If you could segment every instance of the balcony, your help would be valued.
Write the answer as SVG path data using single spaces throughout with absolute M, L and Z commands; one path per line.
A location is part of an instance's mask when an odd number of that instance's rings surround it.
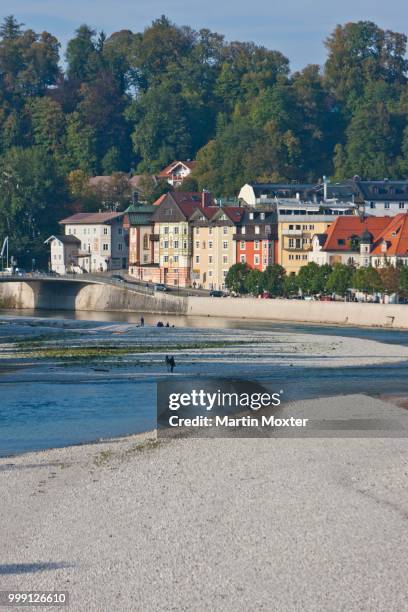
M 282 235 L 293 236 L 301 236 L 303 232 L 303 230 L 301 229 L 282 229 Z

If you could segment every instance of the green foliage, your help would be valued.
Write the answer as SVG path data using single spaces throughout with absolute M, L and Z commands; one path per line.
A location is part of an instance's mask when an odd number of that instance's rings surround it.
M 408 296 L 408 266 L 404 266 L 398 271 L 400 272 L 399 281 L 399 288 L 401 293 L 406 297 Z
M 284 291 L 284 285 L 286 270 L 280 265 L 278 264 L 268 265 L 263 273 L 262 284 L 262 290 L 266 291 L 272 296 L 279 296 L 283 295 Z
M 391 265 L 386 266 L 378 269 L 378 273 L 380 278 L 382 289 L 388 295 L 396 293 L 399 291 L 400 283 L 400 270 Z
M 247 277 L 251 271 L 249 267 L 244 263 L 235 263 L 228 271 L 225 280 L 225 284 L 227 288 L 232 292 L 240 294 L 247 293 L 246 282 Z
M 333 293 L 344 297 L 349 289 L 351 288 L 351 283 L 354 270 L 349 266 L 342 264 L 338 263 L 333 266 L 333 270 L 331 271 L 327 278 L 325 289 L 330 293 Z
M 284 295 L 287 297 L 298 295 L 299 287 L 298 279 L 294 272 L 290 273 L 290 274 L 285 276 L 284 281 Z
M 363 267 L 357 269 L 354 273 L 352 277 L 352 285 L 354 289 L 361 291 L 365 293 L 373 293 L 376 291 L 381 291 L 383 287 L 382 286 L 381 278 L 378 272 L 375 268 L 371 267 Z
M 332 270 L 330 265 L 319 266 L 314 262 L 309 262 L 308 264 L 300 269 L 298 273 L 298 281 L 299 287 L 304 295 L 313 295 L 324 292 L 328 278 Z
M 253 269 L 247 274 L 244 280 L 244 283 L 246 291 L 251 294 L 257 296 L 262 293 L 263 287 L 263 273 L 257 269 Z

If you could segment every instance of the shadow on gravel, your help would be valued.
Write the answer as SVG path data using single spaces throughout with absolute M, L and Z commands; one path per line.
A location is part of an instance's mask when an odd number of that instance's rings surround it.
M 57 563 L 51 562 L 40 562 L 36 563 L 31 563 L 9 564 L 0 564 L 0 575 L 6 575 L 32 573 L 72 567 L 73 565 L 62 562 Z

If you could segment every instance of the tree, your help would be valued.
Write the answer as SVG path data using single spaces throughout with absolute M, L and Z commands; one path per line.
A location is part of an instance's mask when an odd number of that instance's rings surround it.
M 408 297 L 408 266 L 404 265 L 404 266 L 400 268 L 399 286 L 400 292 L 405 296 L 403 297 Z
M 286 273 L 285 269 L 280 265 L 278 264 L 268 265 L 263 274 L 261 287 L 263 291 L 267 291 L 271 296 L 279 296 L 283 295 L 284 289 L 284 281 Z
M 363 267 L 358 269 L 353 273 L 352 280 L 352 284 L 353 288 L 364 293 L 364 294 L 371 293 L 382 290 L 382 284 L 380 276 L 378 272 L 375 268 L 371 267 Z
M 293 296 L 298 294 L 299 288 L 298 280 L 296 275 L 293 272 L 285 276 L 284 281 L 284 295 L 287 297 Z
M 242 294 L 247 293 L 246 284 L 246 278 L 250 272 L 250 268 L 244 263 L 237 263 L 232 265 L 228 271 L 225 280 L 225 284 L 227 288 L 232 292 Z
M 298 273 L 298 280 L 299 286 L 303 293 L 307 295 L 315 295 L 324 292 L 328 278 L 331 272 L 331 266 L 327 265 L 320 266 L 313 262 L 309 262 L 307 265 L 302 267 Z
M 251 294 L 257 296 L 262 293 L 263 287 L 263 273 L 259 270 L 253 269 L 249 271 L 244 280 L 244 283 L 246 291 Z
M 52 157 L 39 147 L 10 149 L 0 162 L 0 236 L 8 235 L 13 255 L 17 256 L 18 262 L 23 265 L 30 265 L 32 257 L 41 262 L 47 257 L 43 242 L 49 235 L 58 231 L 58 225 L 57 221 L 67 213 L 66 203 L 67 199 L 63 178 L 59 175 Z
M 378 269 L 378 273 L 381 281 L 382 289 L 387 295 L 398 293 L 400 285 L 400 270 L 391 265 L 386 266 Z
M 326 285 L 326 291 L 344 297 L 349 289 L 351 288 L 351 281 L 353 274 L 353 268 L 340 263 L 336 263 L 327 278 Z

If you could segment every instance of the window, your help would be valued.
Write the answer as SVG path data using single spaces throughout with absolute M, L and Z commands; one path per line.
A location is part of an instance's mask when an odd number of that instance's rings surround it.
M 195 260 L 196 263 L 200 263 L 200 256 L 198 255 L 196 255 Z
M 240 258 L 240 262 L 242 263 L 246 263 L 246 259 L 245 255 L 241 255 Z
M 296 248 L 301 248 L 301 241 L 300 239 L 296 239 L 295 244 Z
M 294 246 L 294 240 L 293 238 L 289 238 L 289 248 L 293 248 Z
M 301 225 L 296 225 L 296 230 L 300 230 L 301 229 Z
M 343 239 L 338 239 L 337 243 L 339 244 L 337 245 L 345 245 L 345 240 Z
M 178 234 L 179 232 L 179 228 L 180 227 L 176 226 L 174 228 L 174 234 Z
M 169 245 L 169 242 L 168 241 L 164 241 L 164 248 L 167 249 L 168 249 Z
M 228 243 L 229 242 L 225 241 L 223 243 L 223 248 L 226 249 L 228 248 Z
M 107 243 L 103 243 L 103 251 L 108 251 L 109 249 L 109 244 Z
M 175 261 L 173 262 L 178 262 L 179 258 L 178 254 L 177 256 L 176 254 L 173 259 Z
M 259 250 L 259 244 L 260 244 L 258 240 L 257 239 L 254 243 L 254 248 L 255 250 Z
M 225 226 L 223 228 L 223 233 L 225 236 L 228 232 L 228 228 L 229 227 Z
M 260 228 L 259 226 L 255 226 L 255 234 L 259 234 L 260 232 Z
M 405 208 L 405 204 L 404 202 L 400 202 L 399 205 L 399 209 L 403 209 Z
M 294 225 L 293 224 L 289 224 L 289 230 L 293 230 L 294 229 Z
M 168 234 L 169 232 L 169 228 L 170 227 L 166 226 L 164 228 L 164 234 Z
M 103 231 L 104 235 L 106 235 L 108 234 L 108 228 L 106 227 L 104 227 L 104 233 Z
M 387 201 L 385 204 L 384 202 L 384 207 L 385 209 L 389 209 L 390 207 L 390 205 Z
M 198 234 L 199 234 L 200 230 L 200 228 L 198 227 L 195 228 L 195 233 Z
M 213 229 L 211 226 L 208 231 L 210 236 L 211 235 L 213 234 Z
M 149 248 L 149 241 L 148 236 L 146 233 L 143 238 L 143 249 L 146 250 Z
M 246 233 L 246 229 L 247 228 L 243 227 L 241 229 L 241 234 L 245 234 Z
M 195 247 L 198 248 L 200 247 L 200 242 L 198 241 L 195 242 Z
M 374 202 L 370 202 L 370 209 L 375 209 L 376 206 Z
M 213 273 L 212 270 L 209 270 L 208 272 L 208 276 L 211 277 L 212 277 Z
M 208 243 L 208 248 L 211 249 L 213 248 L 213 243 L 214 242 L 210 241 Z
M 246 246 L 246 245 L 245 241 L 241 241 L 240 244 L 240 246 L 241 250 L 245 250 Z
M 185 240 L 183 243 L 183 249 L 187 249 L 187 243 Z
M 212 264 L 213 262 L 213 257 L 210 255 L 208 258 L 209 264 Z
M 148 261 L 148 255 L 146 254 L 144 254 L 143 259 L 144 263 L 147 263 Z
M 227 270 L 223 270 L 223 277 L 225 278 L 227 275 L 228 271 Z
M 118 251 L 122 251 L 123 249 L 123 243 L 119 243 L 118 246 Z
M 123 234 L 123 230 L 120 226 L 118 229 L 118 234 L 121 235 Z
M 312 225 L 309 225 L 309 230 L 314 230 L 314 224 L 310 224 Z
M 166 262 L 167 264 L 168 260 L 168 256 L 167 255 L 163 257 L 164 262 Z
M 254 258 L 254 263 L 255 265 L 259 265 L 260 262 L 259 255 L 255 255 Z
M 289 255 L 289 259 L 291 262 L 294 258 L 294 257 L 291 253 L 291 255 Z
M 228 262 L 228 256 L 224 255 L 223 258 L 223 264 L 227 264 Z
M 179 242 L 180 241 L 176 240 L 174 242 L 174 248 L 177 249 L 179 248 Z

